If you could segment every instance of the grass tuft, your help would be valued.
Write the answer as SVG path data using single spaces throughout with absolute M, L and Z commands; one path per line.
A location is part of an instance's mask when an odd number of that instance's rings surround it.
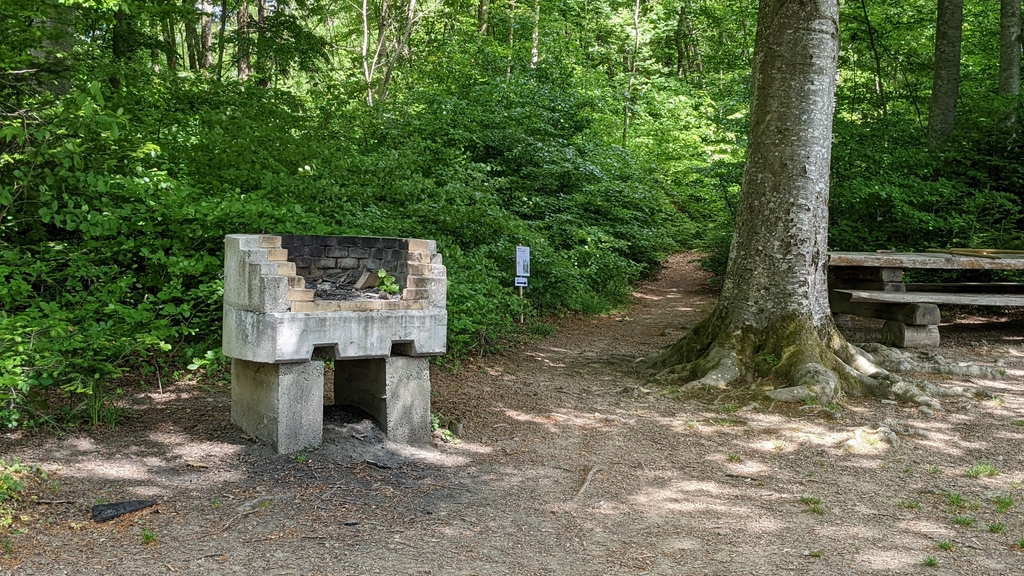
M 966 475 L 971 478 L 978 478 L 982 476 L 991 477 L 999 475 L 1000 471 L 991 464 L 986 462 L 974 465 L 967 469 Z
M 1015 505 L 1015 499 L 1011 496 L 997 496 L 993 499 L 993 503 L 994 503 L 998 512 L 1004 514 Z
M 976 518 L 966 515 L 955 515 L 952 520 L 957 526 L 967 527 L 971 526 L 976 523 Z
M 825 510 L 821 504 L 821 499 L 809 496 L 802 496 L 800 499 L 801 504 L 807 506 L 807 511 L 816 514 L 824 514 Z

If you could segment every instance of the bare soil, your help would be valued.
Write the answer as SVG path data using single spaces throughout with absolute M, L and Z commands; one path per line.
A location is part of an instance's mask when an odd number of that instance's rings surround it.
M 229 423 L 230 388 L 184 381 L 157 387 L 125 383 L 130 412 L 121 425 L 57 434 L 51 431 L 19 431 L 2 436 L 0 458 L 39 465 L 47 472 L 16 505 L 14 527 L 0 532 L 0 574 L 595 574 L 1023 574 L 1024 566 L 1024 323 L 1020 314 L 954 315 L 941 328 L 943 346 L 935 352 L 951 360 L 1002 365 L 1008 377 L 998 381 L 931 378 L 947 385 L 975 384 L 995 393 L 995 400 L 947 399 L 935 418 L 924 418 L 913 406 L 875 399 L 848 398 L 842 406 L 774 405 L 740 397 L 678 398 L 647 386 L 634 361 L 674 341 L 712 309 L 715 297 L 688 254 L 674 256 L 657 280 L 637 289 L 635 306 L 605 317 L 560 319 L 555 335 L 498 355 L 468 361 L 457 371 L 433 366 L 434 411 L 459 431 L 459 442 L 414 448 L 385 443 L 371 422 L 352 410 L 326 408 L 324 445 L 297 455 L 280 455 L 246 437 Z M 133 499 L 154 499 L 160 504 L 102 524 L 89 521 L 91 505 Z M 878 339 L 879 323 L 854 318 L 853 341 Z M 896 444 L 873 432 L 882 422 L 898 433 Z M 970 477 L 971 467 L 984 464 L 997 475 Z

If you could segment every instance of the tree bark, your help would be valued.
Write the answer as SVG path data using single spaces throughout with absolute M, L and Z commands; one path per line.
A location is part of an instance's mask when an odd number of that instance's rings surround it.
M 691 69 L 701 75 L 703 69 L 703 65 L 697 37 L 688 14 L 688 2 L 680 4 L 673 35 L 676 52 L 676 72 L 678 78 L 688 78 Z
M 257 48 L 256 61 L 253 68 L 257 79 L 257 84 L 264 88 L 270 87 L 270 81 L 271 71 L 273 64 L 268 54 L 261 52 L 260 48 L 266 43 L 265 32 L 266 19 L 268 10 L 266 0 L 257 0 L 256 43 Z
M 479 35 L 487 35 L 489 26 L 489 16 L 490 0 L 478 0 L 477 13 Z
M 839 343 L 845 344 L 831 320 L 826 284 L 828 203 L 833 111 L 838 52 L 838 0 L 760 0 L 753 68 L 752 126 L 730 259 L 719 304 L 708 318 L 655 361 L 661 382 L 688 383 L 684 388 L 725 388 L 757 369 L 757 358 L 762 359 L 762 368 L 806 394 L 831 402 L 839 392 Z
M 873 56 L 875 68 L 875 84 L 876 94 L 880 97 L 882 116 L 887 116 L 887 102 L 882 75 L 881 59 L 876 45 L 875 34 L 866 5 L 866 0 L 861 0 L 860 2 L 868 35 L 869 45 Z
M 1021 58 L 1022 47 L 1021 36 L 1021 0 L 1001 0 L 1001 11 L 1000 24 L 1001 32 L 998 93 L 1002 96 L 1016 96 L 1020 94 Z M 1017 125 L 1018 115 L 1018 107 L 1015 101 L 1002 121 L 1002 125 L 1007 128 L 1012 128 Z
M 515 30 L 516 8 L 515 0 L 509 0 L 509 16 L 510 20 L 508 40 L 509 46 L 509 52 L 507 61 L 506 78 L 510 78 L 512 71 L 513 54 L 514 48 L 514 34 Z
M 623 108 L 622 139 L 622 143 L 623 147 L 627 146 L 628 132 L 632 110 L 632 104 L 631 99 L 636 74 L 638 53 L 640 42 L 640 35 L 639 24 L 641 0 L 635 0 L 633 15 L 633 41 L 632 51 L 626 55 L 627 62 L 629 69 L 628 81 Z
M 535 0 L 533 26 L 531 40 L 531 61 L 530 65 L 531 69 L 535 69 L 539 61 L 539 32 L 540 10 L 540 4 L 539 0 Z
M 203 0 L 200 4 L 202 13 L 200 19 L 199 65 L 201 69 L 207 69 L 213 66 L 212 38 L 213 20 L 212 16 L 213 8 L 212 2 L 208 0 Z
M 998 94 L 1006 96 L 1018 95 L 1020 91 L 1022 45 L 1021 40 L 1021 0 L 1001 0 L 1001 15 L 1000 22 L 1001 32 Z
M 931 99 L 929 109 L 929 121 L 928 125 L 929 141 L 933 146 L 942 144 L 954 132 L 956 107 L 959 93 L 961 51 L 963 16 L 963 0 L 938 0 L 938 8 L 935 41 L 935 57 Z
M 823 327 L 829 315 L 825 279 L 829 179 L 833 107 L 838 48 L 836 0 L 821 2 L 787 2 L 783 0 L 763 0 L 759 18 L 769 19 L 763 35 L 759 30 L 755 43 L 754 82 L 751 135 L 732 250 L 732 275 L 727 277 L 722 297 L 739 313 L 758 324 L 757 318 L 807 313 L 816 328 Z
M 681 5 L 679 9 L 676 24 L 673 35 L 673 41 L 676 53 L 676 73 L 678 78 L 683 79 L 687 77 L 688 69 L 687 70 L 686 60 L 688 53 L 688 47 L 684 39 L 684 27 L 686 10 L 685 5 Z
M 218 38 L 217 81 L 223 80 L 223 71 L 225 44 L 225 38 L 228 8 L 228 0 L 221 0 L 221 7 Z
M 165 58 L 168 70 L 173 72 L 177 69 L 178 51 L 176 35 L 174 22 L 169 18 L 163 21 L 162 28 Z
M 194 12 L 184 23 L 184 32 L 189 69 L 195 71 L 199 69 L 200 61 L 200 47 L 199 32 L 197 27 L 198 21 Z M 192 7 L 193 3 L 189 0 L 185 0 L 186 7 Z
M 244 0 L 236 17 L 237 27 L 238 43 L 236 56 L 237 72 L 238 79 L 243 81 L 247 80 L 251 71 L 250 66 L 250 39 L 249 32 L 250 12 L 248 0 Z
M 115 60 L 119 61 L 123 61 L 131 56 L 131 51 L 127 37 L 130 31 L 131 25 L 131 18 L 122 6 L 114 13 L 114 19 L 115 23 L 112 32 L 112 53 Z
M 885 367 L 908 371 L 957 371 L 957 367 L 925 365 L 884 347 L 875 347 L 871 353 L 848 344 L 835 326 L 830 313 L 826 283 L 829 174 L 838 49 L 838 0 L 760 0 L 753 66 L 751 128 L 737 220 L 721 297 L 713 312 L 686 336 L 649 362 L 656 383 L 685 390 L 720 390 L 735 386 L 761 392 L 772 401 L 799 402 L 814 398 L 824 405 L 837 401 L 842 394 L 891 396 L 917 404 L 922 415 L 941 408 L 934 396 L 979 394 L 978 390 L 948 390 L 923 381 L 909 381 L 887 371 Z
M 377 88 L 376 100 L 378 101 L 387 98 L 390 88 L 390 84 L 393 77 L 394 69 L 399 59 L 408 52 L 409 41 L 413 30 L 420 16 L 416 10 L 417 3 L 416 0 L 408 0 L 403 30 L 401 36 L 394 40 L 392 49 L 386 65 L 385 72 Z

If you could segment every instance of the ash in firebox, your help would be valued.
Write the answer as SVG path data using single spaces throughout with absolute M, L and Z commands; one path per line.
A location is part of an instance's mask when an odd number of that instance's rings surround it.
M 368 275 L 376 279 L 376 274 L 366 274 L 364 270 L 353 270 L 348 272 L 330 274 L 321 279 L 306 278 L 306 288 L 315 290 L 314 301 L 320 301 L 324 300 L 339 301 L 366 300 L 401 300 L 400 294 L 391 295 L 382 291 L 374 285 L 361 288 L 357 288 L 361 280 Z

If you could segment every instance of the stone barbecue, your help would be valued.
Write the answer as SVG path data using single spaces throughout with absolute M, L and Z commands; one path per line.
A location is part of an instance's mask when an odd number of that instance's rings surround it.
M 225 236 L 225 255 L 223 353 L 232 359 L 232 421 L 247 433 L 273 445 L 280 454 L 318 445 L 322 439 L 324 392 L 324 359 L 334 359 L 334 404 L 358 406 L 373 416 L 391 441 L 413 444 L 424 443 L 430 439 L 430 392 L 428 356 L 445 354 L 446 346 L 446 271 L 434 241 L 396 238 L 260 234 Z M 401 290 L 397 296 L 355 290 L 356 284 L 376 275 L 381 268 L 394 278 Z

